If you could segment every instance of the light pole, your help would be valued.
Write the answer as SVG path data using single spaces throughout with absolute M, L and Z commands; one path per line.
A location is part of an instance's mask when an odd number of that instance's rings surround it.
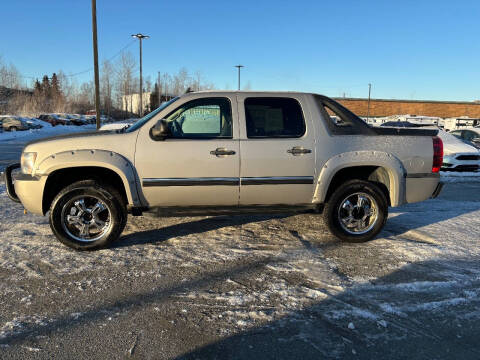
M 94 70 L 95 92 L 95 98 L 96 120 L 96 129 L 99 130 L 100 126 L 100 103 L 99 80 L 98 56 L 97 32 L 96 6 L 96 0 L 92 0 L 92 32 L 93 42 L 94 64 Z
M 235 65 L 234 67 L 238 68 L 238 90 L 240 90 L 240 76 L 241 68 L 245 67 L 242 65 Z
M 143 115 L 143 106 L 142 97 L 143 91 L 142 72 L 142 40 L 144 39 L 148 39 L 149 37 L 148 35 L 144 35 L 140 33 L 136 34 L 132 34 L 132 37 L 140 39 L 139 40 L 140 62 L 140 109 L 139 114 L 141 118 Z

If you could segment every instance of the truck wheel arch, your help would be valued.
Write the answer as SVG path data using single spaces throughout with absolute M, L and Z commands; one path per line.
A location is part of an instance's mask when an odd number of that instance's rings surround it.
M 316 203 L 322 203 L 326 202 L 333 191 L 340 185 L 347 180 L 356 179 L 368 180 L 377 183 L 384 191 L 391 206 L 397 206 L 405 202 L 405 170 L 399 159 L 392 155 L 384 152 L 376 151 L 357 151 L 339 154 L 329 159 L 320 170 L 314 193 L 313 201 Z
M 141 202 L 137 187 L 138 181 L 134 166 L 130 161 L 118 153 L 102 150 L 78 150 L 63 152 L 51 155 L 40 163 L 36 169 L 35 175 L 47 176 L 47 179 L 44 190 L 42 207 L 44 214 L 48 211 L 49 205 L 55 195 L 55 191 L 75 181 L 93 178 L 97 178 L 106 182 L 113 182 L 121 194 L 125 196 L 126 204 L 134 206 L 141 206 Z

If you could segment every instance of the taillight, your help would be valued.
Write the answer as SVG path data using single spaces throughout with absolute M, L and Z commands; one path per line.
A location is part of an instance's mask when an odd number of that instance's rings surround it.
M 432 171 L 433 173 L 437 173 L 439 172 L 443 162 L 443 143 L 440 137 L 436 136 L 432 137 L 433 143 L 433 158 Z

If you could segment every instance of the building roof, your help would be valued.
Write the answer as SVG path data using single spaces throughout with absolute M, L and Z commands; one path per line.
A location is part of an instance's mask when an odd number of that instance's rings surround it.
M 412 103 L 426 103 L 449 104 L 457 104 L 476 105 L 480 105 L 480 100 L 472 101 L 458 101 L 436 100 L 417 100 L 395 99 L 383 99 L 371 98 L 370 101 L 381 102 L 389 102 Z M 368 98 L 362 98 L 342 97 L 333 97 L 334 100 L 360 101 L 368 101 Z

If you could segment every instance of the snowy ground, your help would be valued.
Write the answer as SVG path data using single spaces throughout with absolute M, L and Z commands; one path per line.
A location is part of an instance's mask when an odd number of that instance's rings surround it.
M 480 177 L 451 178 L 439 199 L 392 209 L 386 228 L 377 239 L 365 244 L 343 244 L 329 234 L 318 215 L 306 214 L 292 216 L 270 215 L 179 218 L 158 219 L 151 215 L 130 219 L 123 236 L 112 249 L 83 253 L 68 250 L 52 236 L 46 218 L 23 214 L 22 208 L 6 199 L 4 186 L 0 184 L 0 349 L 3 358 L 50 358 L 54 357 L 113 358 L 261 358 L 437 358 L 480 358 L 480 306 Z

